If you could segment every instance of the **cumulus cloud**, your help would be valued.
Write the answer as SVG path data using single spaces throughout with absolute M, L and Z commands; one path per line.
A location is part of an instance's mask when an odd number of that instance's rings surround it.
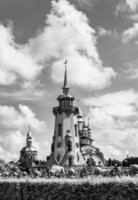
M 0 133 L 1 131 L 0 138 L 0 149 L 1 155 L 0 153 L 0 158 L 3 158 L 7 160 L 18 160 L 19 156 L 19 152 L 21 149 L 25 144 L 25 138 L 28 124 L 32 125 L 31 126 L 33 138 L 33 144 L 39 152 L 40 156 L 41 159 L 43 155 L 47 153 L 42 149 L 44 141 L 39 141 L 40 137 L 47 129 L 46 125 L 44 121 L 40 121 L 36 116 L 36 115 L 28 106 L 24 105 L 19 105 L 18 110 L 11 106 L 0 106 Z M 39 144 L 41 143 L 42 145 Z
M 129 15 L 129 18 L 133 20 L 134 21 L 138 21 L 138 14 L 136 13 Z
M 119 4 L 117 5 L 116 12 L 117 16 L 120 13 L 124 15 L 126 16 L 124 17 L 131 18 L 129 19 L 133 20 L 133 25 L 124 31 L 122 35 L 122 41 L 123 43 L 127 43 L 133 40 L 137 40 L 136 41 L 137 44 L 138 34 L 138 22 L 137 24 L 138 18 L 138 13 L 137 15 L 138 9 L 138 0 L 121 0 Z
M 138 60 L 134 60 L 133 62 L 127 63 L 126 64 L 127 69 L 126 70 L 124 73 L 125 77 L 126 77 L 131 80 L 138 79 L 138 70 L 137 66 L 138 64 Z
M 18 77 L 22 78 L 24 80 L 31 80 L 39 74 L 42 67 L 42 66 L 35 62 L 31 55 L 30 55 L 25 52 L 25 47 L 16 43 L 15 40 L 14 36 L 12 32 L 12 28 L 10 27 L 5 27 L 5 26 L 1 24 L 0 27 L 0 73 L 0 84 L 4 85 L 8 85 L 14 83 Z
M 122 41 L 125 43 L 127 43 L 132 40 L 136 40 L 137 39 L 138 41 L 138 23 L 134 23 L 133 26 L 124 31 L 122 37 Z
M 138 9 L 138 1 L 136 0 L 121 0 L 117 6 L 116 11 L 117 14 L 121 12 L 122 13 L 128 12 L 129 13 L 133 13 L 137 11 Z
M 95 89 L 100 89 L 104 88 L 110 84 L 112 79 L 116 75 L 114 71 L 111 67 L 104 67 L 98 53 L 96 42 L 97 39 L 95 30 L 89 25 L 89 21 L 85 14 L 75 8 L 70 2 L 66 0 L 62 0 L 56 1 L 52 0 L 52 5 L 51 12 L 47 16 L 45 25 L 43 29 L 38 31 L 39 32 L 24 45 L 20 45 L 16 43 L 11 27 L 6 27 L 0 24 L 0 84 L 5 85 L 9 85 L 16 82 L 20 77 L 24 81 L 31 81 L 39 75 L 44 67 L 51 65 L 52 69 L 52 77 L 55 82 L 61 82 L 63 78 L 63 61 L 66 56 L 69 59 L 72 77 L 70 81 L 75 85 L 87 87 Z M 79 71 L 79 77 L 78 74 L 78 69 Z M 58 74 L 59 76 L 55 75 Z
M 112 35 L 112 31 L 110 30 L 108 30 L 102 27 L 98 27 L 97 30 L 98 36 L 103 37 L 104 36 L 108 36 Z
M 108 158 L 112 156 L 116 158 L 120 158 L 120 159 L 124 158 L 127 154 L 136 156 L 138 151 L 137 146 L 138 138 L 137 134 L 138 122 L 137 118 L 138 116 L 137 112 L 138 106 L 137 101 L 138 103 L 138 93 L 132 90 L 126 90 L 128 91 L 123 91 L 106 94 L 101 96 L 93 97 L 86 99 L 84 99 L 84 104 L 88 106 L 89 108 L 89 115 L 91 118 L 91 123 L 93 124 L 94 128 L 94 137 L 96 141 L 96 144 L 105 152 L 105 156 Z M 109 152 L 108 150 L 110 149 L 114 149 L 114 152 Z
M 103 67 L 103 64 L 99 56 L 96 44 L 96 40 L 95 31 L 89 24 L 88 19 L 85 14 L 75 8 L 72 4 L 65 0 L 61 0 L 57 1 L 52 1 L 52 8 L 51 12 L 47 17 L 46 21 L 46 25 L 41 32 L 39 31 L 38 35 L 32 39 L 30 39 L 28 47 L 26 50 L 31 55 L 38 61 L 52 61 L 52 77 L 54 81 L 59 82 L 63 81 L 63 61 L 66 56 L 70 62 L 69 66 L 71 73 L 71 82 L 76 85 L 97 89 L 101 89 L 107 86 L 111 83 L 111 78 L 115 77 L 115 73 L 112 68 L 108 67 Z

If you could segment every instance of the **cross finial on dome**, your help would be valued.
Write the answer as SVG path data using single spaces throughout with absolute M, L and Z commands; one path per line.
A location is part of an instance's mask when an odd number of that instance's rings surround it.
M 88 127 L 90 122 L 90 117 L 88 117 Z
M 29 123 L 28 128 L 28 130 L 27 137 L 31 137 L 31 127 Z
M 80 106 L 80 99 L 77 99 L 77 105 L 79 109 Z
M 86 114 L 84 114 L 84 124 L 86 124 Z
M 64 63 L 65 64 L 65 68 L 67 68 L 67 65 L 68 61 L 66 57 Z

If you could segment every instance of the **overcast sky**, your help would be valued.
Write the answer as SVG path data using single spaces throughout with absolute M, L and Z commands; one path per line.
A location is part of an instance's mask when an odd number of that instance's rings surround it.
M 68 58 L 68 73 L 71 92 L 76 98 L 81 100 L 81 106 L 83 113 L 90 117 L 90 123 L 94 140 L 94 144 L 101 149 L 104 154 L 106 159 L 112 157 L 112 158 L 123 159 L 126 155 L 133 156 L 138 156 L 138 51 L 138 0 L 61 0 L 57 1 L 43 0 L 0 0 L 0 158 L 5 159 L 6 161 L 19 159 L 19 152 L 25 144 L 25 138 L 29 123 L 32 128 L 33 144 L 39 152 L 39 158 L 44 159 L 50 152 L 50 148 L 54 131 L 54 117 L 52 113 L 52 107 L 57 105 L 57 97 L 61 92 L 63 82 L 64 66 L 64 57 Z

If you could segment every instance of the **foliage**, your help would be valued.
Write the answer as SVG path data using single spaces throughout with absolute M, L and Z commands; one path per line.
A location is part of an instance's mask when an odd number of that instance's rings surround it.
M 137 164 L 138 166 L 138 157 L 129 157 L 125 158 L 122 162 L 122 165 L 125 167 L 127 167 L 131 165 Z
M 120 161 L 116 159 L 112 159 L 110 157 L 106 164 L 108 166 L 114 166 L 116 164 L 119 166 L 121 166 L 121 161 Z
M 108 200 L 106 199 L 115 200 L 137 200 L 138 194 L 138 179 L 136 178 L 125 177 L 121 178 L 99 178 L 101 177 L 96 178 L 92 177 L 94 178 L 80 179 L 40 179 L 32 180 L 28 179 L 18 180 L 0 180 L 0 189 L 1 187 L 0 194 L 1 200 L 30 200 L 28 199 L 35 200 L 44 200 L 48 199 L 53 200 L 55 199 L 60 200 L 64 199 L 65 200 L 71 199 L 78 200 L 92 200 L 90 199 L 99 200 Z

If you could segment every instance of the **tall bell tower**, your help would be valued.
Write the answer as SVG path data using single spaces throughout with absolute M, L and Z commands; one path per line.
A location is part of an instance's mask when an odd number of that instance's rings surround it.
M 68 83 L 67 64 L 67 60 L 65 60 L 65 68 L 64 81 L 62 90 L 62 94 L 58 96 L 57 100 L 58 100 L 59 104 L 58 106 L 53 108 L 53 112 L 55 117 L 55 121 L 54 132 L 53 140 L 51 148 L 51 154 L 47 162 L 48 162 L 49 165 L 57 164 L 62 166 L 66 166 L 81 165 L 85 164 L 84 158 L 82 156 L 80 150 L 80 139 L 78 129 L 78 124 L 77 117 L 79 114 L 79 109 L 73 105 L 73 103 L 75 99 L 70 93 L 70 88 Z

